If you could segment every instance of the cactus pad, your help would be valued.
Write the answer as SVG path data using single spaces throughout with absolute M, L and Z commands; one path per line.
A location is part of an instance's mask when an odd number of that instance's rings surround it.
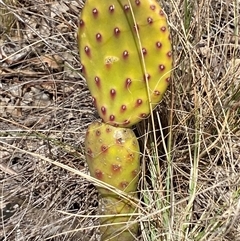
M 100 116 L 105 122 L 115 126 L 126 127 L 130 127 L 145 118 L 150 114 L 150 102 L 153 108 L 159 103 L 169 84 L 172 64 L 170 36 L 165 15 L 156 0 L 102 0 L 104 1 L 87 0 L 79 21 L 78 41 L 80 56 L 83 67 L 83 73 L 85 77 L 96 107 Z
M 95 122 L 90 124 L 87 131 L 85 140 L 86 158 L 89 168 L 91 176 L 92 176 L 120 190 L 127 192 L 135 192 L 137 188 L 139 169 L 140 171 L 140 158 L 139 145 L 134 133 L 131 129 L 125 128 L 119 128 L 103 123 Z M 97 188 L 102 195 L 109 194 L 109 190 L 102 188 Z
M 93 122 L 95 123 L 90 124 L 87 131 L 85 141 L 86 157 L 91 176 L 111 185 L 117 189 L 126 192 L 131 197 L 136 197 L 137 186 L 139 178 L 140 166 L 140 157 L 138 141 L 134 133 L 131 129 L 125 128 L 115 127 L 105 123 Z M 107 215 L 100 218 L 101 227 L 100 228 L 102 236 L 101 237 L 101 241 L 109 240 L 110 241 L 116 241 L 120 240 L 131 241 L 136 240 L 138 232 L 138 224 L 135 222 L 132 226 L 130 221 L 134 221 L 136 217 L 131 215 L 137 211 L 136 204 L 134 204 L 127 199 L 120 196 L 116 193 L 102 187 L 97 187 L 101 197 L 100 206 L 100 213 Z M 119 213 L 121 217 L 117 216 Z

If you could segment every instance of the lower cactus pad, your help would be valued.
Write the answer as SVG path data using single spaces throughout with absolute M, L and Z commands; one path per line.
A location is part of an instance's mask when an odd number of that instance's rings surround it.
M 134 133 L 131 129 L 114 127 L 108 124 L 96 122 L 90 124 L 87 131 L 85 141 L 86 154 L 86 158 L 89 168 L 91 175 L 92 176 L 120 190 L 127 192 L 127 193 L 136 191 L 138 181 L 138 177 L 140 168 L 140 156 L 139 145 L 136 137 Z M 98 188 L 101 194 L 107 193 L 107 190 L 102 188 Z
M 86 158 L 91 175 L 97 179 L 114 187 L 118 190 L 125 192 L 130 197 L 136 197 L 137 185 L 138 185 L 140 169 L 140 154 L 138 141 L 132 129 L 115 127 L 104 123 L 95 122 L 90 124 L 87 131 L 85 140 Z M 131 221 L 135 221 L 135 216 L 130 215 L 137 211 L 136 205 L 131 201 L 104 187 L 97 187 L 101 198 L 100 206 L 101 214 L 114 216 L 99 218 L 102 225 L 107 225 L 100 228 L 102 235 L 102 241 L 108 240 L 115 241 L 119 240 L 132 241 L 137 235 L 138 227 L 137 223 L 131 225 Z M 117 216 L 118 214 L 122 214 L 121 217 Z

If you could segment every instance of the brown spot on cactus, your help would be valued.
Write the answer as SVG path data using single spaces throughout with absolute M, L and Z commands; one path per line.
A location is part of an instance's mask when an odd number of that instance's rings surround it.
M 120 184 L 120 188 L 124 190 L 125 189 L 128 187 L 129 183 L 126 181 L 122 181 Z
M 127 4 L 124 5 L 124 10 L 127 11 L 130 9 L 129 5 Z
M 144 77 L 143 77 L 145 81 L 149 81 L 151 77 L 150 74 L 146 73 L 148 74 L 144 74 Z
M 122 144 L 123 139 L 121 138 L 117 138 L 116 140 L 116 144 Z
M 102 35 L 99 33 L 96 34 L 96 39 L 97 41 L 101 41 L 102 39 Z
M 95 177 L 100 180 L 103 178 L 103 174 L 101 170 L 97 169 L 96 171 L 95 169 Z
M 157 9 L 156 8 L 156 6 L 154 5 L 150 5 L 150 9 L 153 10 Z
M 79 27 L 83 27 L 84 26 L 84 22 L 81 18 L 79 21 Z
M 135 177 L 138 175 L 139 171 L 139 170 L 136 169 L 132 171 L 132 176 Z
M 126 89 L 127 88 L 129 88 L 132 82 L 133 81 L 129 78 L 127 78 L 125 82 Z
M 164 26 L 163 26 L 159 29 L 163 32 L 167 31 L 166 30 L 166 27 Z
M 115 8 L 114 5 L 110 5 L 109 7 L 109 11 L 112 13 L 113 12 Z
M 169 83 L 170 83 L 171 79 L 169 76 L 167 79 L 166 77 L 166 82 Z
M 165 66 L 162 64 L 159 65 L 159 70 L 161 71 L 165 70 Z
M 96 98 L 94 97 L 92 97 L 92 101 L 95 107 L 96 107 Z
M 120 30 L 117 26 L 115 29 L 114 27 L 114 34 L 117 38 L 120 34 Z
M 155 96 L 159 96 L 160 95 L 160 91 L 156 90 L 155 89 L 154 94 Z
M 138 7 L 140 4 L 140 0 L 135 0 L 135 3 Z
M 119 164 L 112 164 L 112 171 L 116 173 L 116 172 L 120 172 L 121 170 L 121 165 Z
M 84 50 L 87 56 L 90 56 L 90 49 L 87 45 L 86 47 L 85 45 Z
M 148 17 L 147 20 L 148 23 L 151 24 L 153 23 L 153 19 L 150 17 Z
M 95 18 L 96 16 L 97 18 L 98 12 L 98 11 L 95 7 L 92 11 L 92 12 Z
M 127 129 L 123 129 L 123 133 L 126 134 L 127 134 Z
M 110 133 L 111 131 L 111 127 L 107 127 L 106 130 L 107 133 Z
M 101 135 L 101 131 L 100 130 L 96 130 L 96 136 L 100 136 Z
M 146 48 L 142 48 L 142 52 L 144 56 L 145 54 L 146 56 L 147 52 Z
M 134 160 L 134 156 L 136 156 L 132 153 L 129 153 L 127 157 L 127 160 L 130 161 Z
M 129 55 L 128 51 L 126 50 L 124 51 L 123 52 L 123 58 L 126 59 Z
M 142 99 L 137 99 L 136 103 L 136 107 L 140 106 L 141 104 L 142 106 L 142 101 L 143 103 Z
M 101 151 L 104 152 L 106 152 L 108 150 L 108 146 L 104 145 L 101 146 Z
M 100 87 L 100 79 L 97 75 L 94 79 L 97 86 Z
M 121 112 L 122 112 L 126 111 L 127 107 L 126 105 L 122 105 L 121 108 Z
M 116 95 L 116 90 L 115 89 L 111 89 L 110 91 L 110 95 L 112 99 L 114 99 Z
M 115 120 L 115 116 L 114 115 L 110 115 L 109 119 L 110 121 L 114 121 Z
M 102 105 L 101 110 L 102 114 L 105 115 L 106 113 L 106 108 L 103 106 Z
M 147 114 L 145 113 L 143 113 L 141 114 L 140 115 L 141 118 L 146 118 L 147 116 Z
M 172 56 L 172 52 L 170 50 L 167 54 L 167 55 L 170 59 Z
M 162 9 L 159 10 L 159 15 L 161 16 L 165 16 L 165 15 Z
M 91 149 L 89 147 L 87 150 L 87 155 L 91 157 L 93 157 L 93 153 Z
M 127 125 L 126 126 L 130 124 L 130 121 L 128 120 L 124 120 L 123 123 L 123 125 Z
M 157 41 L 156 43 L 156 47 L 159 48 L 163 47 L 162 46 L 161 42 Z
M 87 75 L 85 66 L 82 64 L 81 65 L 81 72 L 86 76 Z

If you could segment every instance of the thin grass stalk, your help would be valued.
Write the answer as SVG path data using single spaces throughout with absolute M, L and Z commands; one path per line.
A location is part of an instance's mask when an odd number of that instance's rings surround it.
M 171 152 L 172 154 L 173 136 L 173 116 L 174 102 L 173 85 L 171 85 L 171 100 L 170 105 L 171 103 L 168 119 L 168 130 L 167 151 L 166 156 L 167 154 L 168 169 L 169 169 L 167 173 L 168 173 L 169 176 L 167 176 L 169 184 L 168 186 L 167 184 L 167 196 L 168 194 L 170 198 L 169 201 L 170 205 L 169 220 L 169 229 L 170 227 L 169 234 L 169 240 L 172 240 L 172 232 L 174 228 L 173 225 L 174 227 L 174 197 L 173 178 L 173 162 Z
M 186 35 L 188 35 L 190 29 L 192 14 L 193 2 L 195 1 L 184 0 L 184 28 L 186 32 Z

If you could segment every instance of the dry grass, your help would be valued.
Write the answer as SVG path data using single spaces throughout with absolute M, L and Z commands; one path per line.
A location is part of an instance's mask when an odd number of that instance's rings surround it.
M 88 175 L 83 149 L 84 136 L 87 125 L 98 118 L 84 80 L 81 75 L 76 40 L 77 17 L 83 5 L 83 0 L 69 1 L 35 1 L 0 1 L 0 81 L 0 175 L 1 207 L 0 240 L 98 240 L 97 194 Z M 211 0 L 205 1 L 171 0 L 162 2 L 170 24 L 173 44 L 174 64 L 172 83 L 163 101 L 154 112 L 154 124 L 149 120 L 144 121 L 135 127 L 142 147 L 142 175 L 139 185 L 139 196 L 142 201 L 138 220 L 141 228 L 140 240 L 146 241 L 163 240 L 191 240 L 195 241 L 214 240 L 240 240 L 240 70 L 240 41 L 239 36 L 240 18 L 240 0 Z M 157 140 L 152 137 L 155 131 Z

